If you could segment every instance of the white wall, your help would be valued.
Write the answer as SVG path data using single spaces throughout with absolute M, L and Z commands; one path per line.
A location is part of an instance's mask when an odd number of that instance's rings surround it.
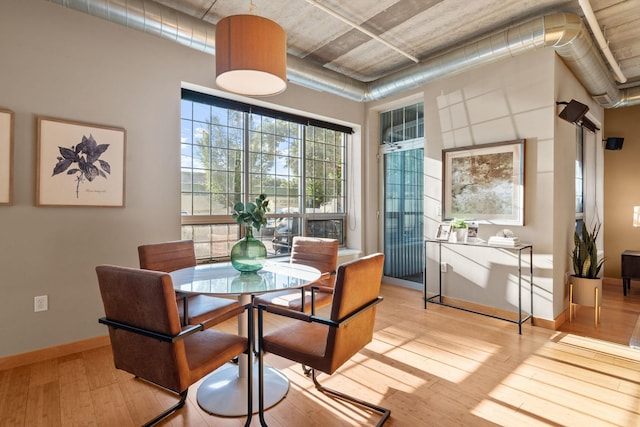
M 182 81 L 214 88 L 214 57 L 159 38 L 40 0 L 3 0 L 0 6 L 0 106 L 15 111 L 14 206 L 0 206 L 0 357 L 40 349 L 106 334 L 105 328 L 96 322 L 103 313 L 94 267 L 103 263 L 138 266 L 137 245 L 180 238 L 180 205 L 179 124 L 180 92 Z M 127 130 L 126 161 L 126 206 L 122 208 L 81 208 L 35 207 L 36 115 L 121 127 Z M 361 126 L 364 121 L 364 105 L 291 85 L 284 93 L 267 101 L 323 117 Z M 33 313 L 33 297 L 37 295 L 49 295 L 49 311 Z M 357 163 L 356 174 L 362 168 L 359 132 L 350 150 Z M 350 237 L 350 245 L 362 249 L 361 223 Z M 363 206 L 359 199 L 351 207 L 351 217 L 361 217 Z M 356 196 L 360 193 L 361 181 L 355 180 Z
M 431 164 L 440 163 L 443 149 L 525 139 L 525 226 L 480 225 L 479 236 L 485 240 L 502 228 L 509 228 L 524 242 L 534 243 L 535 288 L 534 309 L 535 317 L 553 319 L 549 273 L 551 266 L 547 264 L 553 241 L 553 236 L 549 221 L 545 220 L 547 213 L 553 211 L 553 160 L 553 129 L 555 105 L 552 75 L 554 54 L 551 50 L 541 50 L 483 67 L 474 71 L 472 79 L 468 73 L 430 84 L 425 93 L 425 127 L 427 135 L 427 158 Z M 493 249 L 457 248 L 444 252 L 452 268 L 444 276 L 445 293 L 452 297 L 512 311 L 517 310 L 518 298 L 515 266 L 517 261 L 513 253 Z M 432 173 L 428 173 L 428 188 L 437 191 L 426 195 L 427 226 L 426 231 L 430 237 L 435 235 L 435 227 L 440 220 L 442 164 Z M 436 284 L 437 268 L 431 268 L 430 283 Z M 527 310 L 530 304 L 528 293 L 524 291 L 522 301 Z
M 469 72 L 427 84 L 413 94 L 406 94 L 371 104 L 367 115 L 372 139 L 377 137 L 377 111 L 398 107 L 410 99 L 415 102 L 415 94 L 423 95 L 425 115 L 425 232 L 428 238 L 435 236 L 437 226 L 441 221 L 442 175 L 442 150 L 519 139 L 526 139 L 525 186 L 525 226 L 507 226 L 524 242 L 531 242 L 534 246 L 534 315 L 539 318 L 551 320 L 559 316 L 564 308 L 564 273 L 567 269 L 569 239 L 572 235 L 574 216 L 574 187 L 575 127 L 557 118 L 556 100 L 567 97 L 577 99 L 591 106 L 595 118 L 601 121 L 602 109 L 595 104 L 551 49 L 543 49 L 481 67 Z M 448 272 L 443 275 L 443 289 L 446 296 L 511 311 L 517 311 L 518 301 L 516 267 L 518 258 L 512 253 L 482 248 L 465 248 L 457 246 L 443 250 L 443 261 L 450 265 Z M 437 292 L 438 274 L 436 245 L 429 245 L 427 270 L 428 274 L 429 292 Z M 486 239 L 505 226 L 481 224 L 479 232 L 480 237 Z M 523 306 L 528 311 L 531 302 L 527 292 L 523 292 Z M 379 175 L 368 178 L 379 180 Z M 528 252 L 523 258 L 528 261 Z

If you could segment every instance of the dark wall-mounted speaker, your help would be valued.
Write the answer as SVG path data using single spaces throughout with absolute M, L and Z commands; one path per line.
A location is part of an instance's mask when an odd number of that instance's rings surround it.
M 605 149 L 610 150 L 621 150 L 623 145 L 624 139 L 625 138 L 617 137 L 610 137 L 605 139 Z
M 559 116 L 561 118 L 572 123 L 578 123 L 585 115 L 589 110 L 588 106 L 577 101 L 572 99 L 560 113 Z

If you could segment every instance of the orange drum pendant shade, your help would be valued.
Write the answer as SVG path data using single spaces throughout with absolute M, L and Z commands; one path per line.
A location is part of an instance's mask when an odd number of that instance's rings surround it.
M 276 23 L 268 19 L 253 15 L 234 15 L 222 19 L 216 25 L 215 53 L 216 59 L 216 84 L 221 88 L 231 92 L 251 96 L 265 96 L 278 94 L 286 89 L 286 35 L 284 30 Z

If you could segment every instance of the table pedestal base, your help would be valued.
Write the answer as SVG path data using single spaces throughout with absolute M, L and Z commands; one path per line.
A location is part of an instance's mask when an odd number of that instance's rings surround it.
M 197 393 L 197 401 L 200 407 L 210 414 L 229 417 L 247 416 L 247 397 L 246 378 L 239 378 L 238 366 L 231 364 L 226 364 L 208 376 L 198 388 Z M 264 366 L 264 385 L 265 389 L 264 398 L 265 409 L 272 407 L 286 396 L 289 386 L 289 382 L 285 375 L 278 370 L 270 366 Z M 256 362 L 253 367 L 253 412 L 258 413 L 258 366 Z

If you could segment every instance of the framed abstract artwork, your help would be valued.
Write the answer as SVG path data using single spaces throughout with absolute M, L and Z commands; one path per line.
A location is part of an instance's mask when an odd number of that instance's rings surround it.
M 525 140 L 510 141 L 460 148 L 443 150 L 442 158 L 443 164 L 443 219 L 461 218 L 486 223 L 510 225 L 524 225 L 524 184 Z
M 13 202 L 13 155 L 14 133 L 14 112 L 9 110 L 0 108 L 0 205 L 11 205 Z
M 120 207 L 124 206 L 125 171 L 125 153 L 126 129 L 64 120 L 48 117 L 37 117 L 37 177 L 36 206 L 87 206 Z

